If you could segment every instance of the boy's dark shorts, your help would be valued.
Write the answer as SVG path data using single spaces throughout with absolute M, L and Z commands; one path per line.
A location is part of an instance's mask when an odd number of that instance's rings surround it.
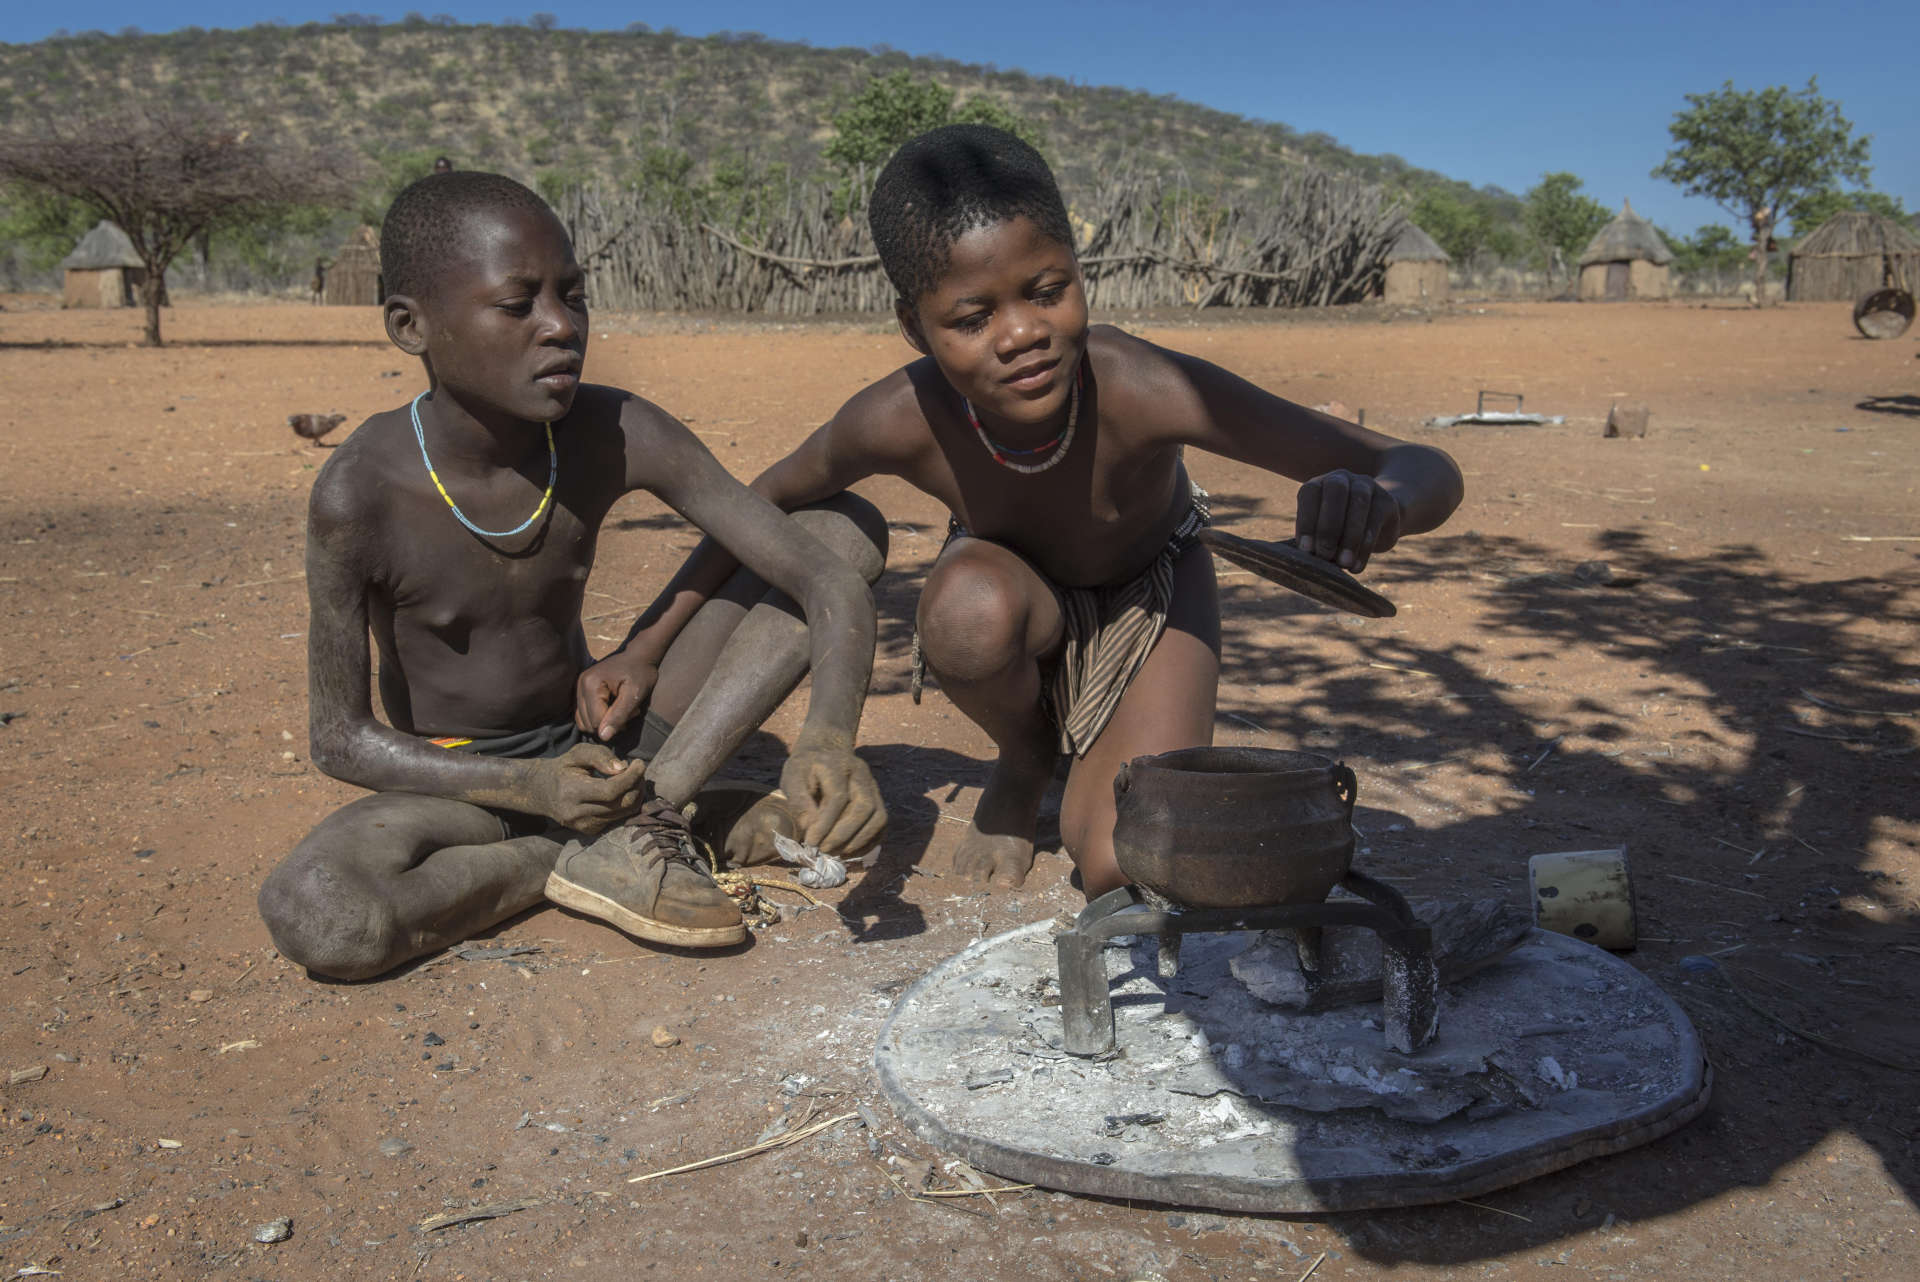
M 504 736 L 482 739 L 435 738 L 430 742 L 450 750 L 504 759 L 536 759 L 560 757 L 579 744 L 602 742 L 578 729 L 570 720 Z M 649 707 L 642 717 L 631 721 L 605 745 L 623 759 L 650 762 L 659 752 L 675 726 Z M 539 834 L 554 826 L 545 816 L 490 807 L 486 808 L 501 819 L 508 838 Z

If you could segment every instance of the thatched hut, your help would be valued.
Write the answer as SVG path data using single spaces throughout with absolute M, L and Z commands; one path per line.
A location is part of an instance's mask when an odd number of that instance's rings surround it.
M 1669 267 L 1674 255 L 1652 224 L 1632 211 L 1630 202 L 1624 202 L 1622 212 L 1593 238 L 1579 260 L 1580 270 L 1578 297 L 1582 300 L 1663 299 L 1670 295 Z
M 61 264 L 64 273 L 62 305 L 71 308 L 130 307 L 139 304 L 138 292 L 146 277 L 145 268 L 125 232 L 111 221 L 102 220 L 82 238 Z
M 1387 265 L 1382 281 L 1380 297 L 1389 304 L 1420 304 L 1445 302 L 1449 292 L 1449 257 L 1431 236 L 1410 220 L 1403 220 L 1386 256 Z
M 1845 211 L 1832 216 L 1797 244 L 1789 255 L 1787 293 L 1789 301 L 1854 301 L 1862 295 L 1892 283 L 1912 291 L 1920 290 L 1920 237 L 1894 219 L 1861 211 Z
M 323 278 L 322 301 L 327 305 L 376 306 L 384 301 L 385 293 L 380 268 L 377 230 L 363 224 L 336 253 Z

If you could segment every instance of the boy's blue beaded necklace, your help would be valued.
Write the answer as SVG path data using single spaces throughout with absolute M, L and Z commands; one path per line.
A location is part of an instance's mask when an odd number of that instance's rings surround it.
M 415 398 L 410 407 L 412 424 L 424 464 L 430 478 L 458 521 L 473 534 L 488 538 L 504 538 L 519 534 L 533 525 L 546 510 L 553 495 L 557 478 L 557 456 L 550 422 L 544 425 L 550 458 L 550 471 L 545 493 L 533 513 L 519 525 L 507 531 L 489 531 L 478 526 L 465 516 L 448 492 L 433 466 L 428 453 L 418 406 L 430 393 L 424 391 Z

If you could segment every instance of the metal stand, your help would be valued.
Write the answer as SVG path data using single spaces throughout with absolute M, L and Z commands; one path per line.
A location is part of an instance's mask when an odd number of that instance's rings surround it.
M 1078 916 L 1073 927 L 1056 937 L 1065 1051 L 1083 1057 L 1103 1055 L 1115 1049 L 1114 1019 L 1102 953 L 1107 941 L 1122 935 L 1151 935 L 1160 937 L 1158 972 L 1166 980 L 1177 971 L 1180 939 L 1184 934 L 1288 929 L 1294 931 L 1302 968 L 1311 981 L 1318 973 L 1320 932 L 1326 926 L 1360 926 L 1374 931 L 1382 941 L 1384 969 L 1383 1030 L 1388 1046 L 1409 1055 L 1429 1044 L 1436 1034 L 1438 980 L 1429 930 L 1394 889 L 1361 873 L 1349 872 L 1340 885 L 1366 902 L 1329 902 L 1248 909 L 1184 909 L 1154 904 L 1134 886 L 1123 887 L 1095 899 Z

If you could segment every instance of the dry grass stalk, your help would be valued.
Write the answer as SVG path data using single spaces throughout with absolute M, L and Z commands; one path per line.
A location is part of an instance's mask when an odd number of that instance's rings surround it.
M 445 1212 L 431 1216 L 421 1221 L 416 1227 L 420 1232 L 433 1232 L 463 1223 L 496 1218 L 538 1206 L 540 1202 L 534 1198 L 485 1204 L 458 1211 Z
M 628 1183 L 638 1183 L 713 1167 L 792 1145 L 839 1124 L 859 1117 L 858 1112 L 849 1112 L 806 1125 L 763 1142 L 742 1149 L 686 1164 L 629 1178 Z

